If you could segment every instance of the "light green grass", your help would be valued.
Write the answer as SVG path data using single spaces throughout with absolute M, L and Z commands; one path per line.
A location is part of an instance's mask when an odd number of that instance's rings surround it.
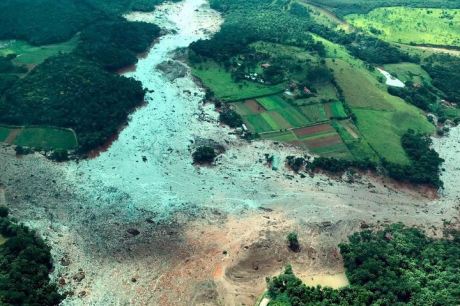
M 312 123 L 324 121 L 328 119 L 325 112 L 324 108 L 322 104 L 314 104 L 310 105 L 300 106 L 299 108 L 304 115 L 308 119 L 309 123 Z
M 233 102 L 235 103 L 231 103 L 231 104 L 234 108 L 235 111 L 242 116 L 254 114 L 254 113 L 248 106 L 243 103 L 245 102 Z
M 18 41 L 16 40 L 3 43 L 0 49 L 0 56 L 4 56 L 10 54 L 15 54 L 19 55 L 15 58 L 14 62 L 18 64 L 28 64 L 35 65 L 39 64 L 49 57 L 56 55 L 60 53 L 68 53 L 72 51 L 76 46 L 79 38 L 75 37 L 70 40 L 66 42 L 55 44 L 40 46 L 33 46 L 23 41 Z
M 308 120 L 303 114 L 296 109 L 292 107 L 288 107 L 281 109 L 277 110 L 277 111 L 288 123 L 292 125 L 292 127 L 299 127 L 307 125 L 309 121 Z
M 28 127 L 23 129 L 18 135 L 15 140 L 13 144 L 23 146 L 34 148 L 38 148 L 47 150 L 54 149 L 62 149 L 69 150 L 77 148 L 77 141 L 74 132 L 70 130 L 66 129 L 50 128 L 32 127 Z
M 337 118 L 346 118 L 347 116 L 343 105 L 342 102 L 338 101 L 330 103 L 324 105 L 325 107 L 329 107 L 330 108 L 332 117 Z
M 272 131 L 273 130 L 272 128 L 261 115 L 251 115 L 247 116 L 243 116 L 243 119 L 250 129 L 256 133 L 260 133 Z
M 208 62 L 192 65 L 192 74 L 201 80 L 205 86 L 209 88 L 215 95 L 219 99 L 226 101 L 234 101 L 279 93 L 283 91 L 285 87 L 284 83 L 270 86 L 247 81 L 244 81 L 237 83 L 232 80 L 231 73 L 227 71 L 216 63 L 212 61 L 206 61 Z
M 329 68 L 333 69 L 334 75 L 339 86 L 342 88 L 346 101 L 350 107 L 355 107 L 385 110 L 395 110 L 389 100 L 395 99 L 384 90 L 380 88 L 377 81 L 370 72 L 358 65 L 353 65 L 341 60 L 337 60 L 334 62 L 328 59 L 327 64 Z
M 301 48 L 297 47 L 274 43 L 260 41 L 251 44 L 250 47 L 254 48 L 258 52 L 267 54 L 273 57 L 290 58 L 294 60 L 305 61 L 317 61 L 317 58 L 310 53 Z
M 397 64 L 390 64 L 384 65 L 384 69 L 390 73 L 397 78 L 404 82 L 411 81 L 415 83 L 426 84 L 431 84 L 431 79 L 427 72 L 419 65 L 414 63 L 399 63 Z
M 392 162 L 403 164 L 410 163 L 404 150 L 401 145 L 401 137 L 409 128 L 420 132 L 429 134 L 433 133 L 435 129 L 433 125 L 429 123 L 423 115 L 417 112 L 395 112 L 360 109 L 354 109 L 353 111 L 357 118 L 357 126 L 360 132 L 376 152 L 382 157 Z
M 460 46 L 460 10 L 456 9 L 444 9 L 397 7 L 390 7 L 386 8 L 377 8 L 367 14 L 355 14 L 346 16 L 346 20 L 355 27 L 371 33 L 371 29 L 377 29 L 383 32 L 376 35 L 386 41 L 410 44 L 408 43 L 441 45 Z
M 276 132 L 263 134 L 262 137 L 263 139 L 267 139 L 269 140 L 287 142 L 296 141 L 297 139 L 296 135 L 291 131 L 285 131 L 281 132 Z
M 259 104 L 263 106 L 266 110 L 274 110 L 289 107 L 289 104 L 285 101 L 280 97 L 280 96 L 276 95 L 275 96 L 271 96 L 259 98 L 256 99 Z
M 6 127 L 1 127 L 0 125 L 0 142 L 1 142 L 5 141 L 8 136 L 10 132 L 10 129 Z

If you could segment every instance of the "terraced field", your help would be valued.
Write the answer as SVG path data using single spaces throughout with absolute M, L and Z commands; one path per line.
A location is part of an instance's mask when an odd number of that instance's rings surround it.
M 306 148 L 311 152 L 325 156 L 330 156 L 348 158 L 352 157 L 341 137 L 329 122 L 329 117 L 347 117 L 342 104 L 338 101 L 330 103 L 298 106 L 285 100 L 281 95 L 274 95 L 232 103 L 232 107 L 242 116 L 244 122 L 250 131 L 258 135 L 264 139 L 287 142 Z

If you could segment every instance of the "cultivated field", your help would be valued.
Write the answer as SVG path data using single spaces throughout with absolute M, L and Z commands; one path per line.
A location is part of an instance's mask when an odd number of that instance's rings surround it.
M 377 36 L 387 41 L 399 43 L 412 44 L 427 44 L 449 46 L 460 46 L 460 10 L 456 9 L 411 8 L 407 7 L 392 7 L 388 8 L 378 8 L 366 14 L 355 14 L 346 16 L 346 20 L 355 27 Z
M 76 148 L 78 144 L 75 133 L 69 129 L 65 129 L 45 127 L 8 127 L 4 126 L 0 128 L 0 142 L 5 142 L 9 144 L 17 145 L 31 148 L 47 150 L 60 149 L 71 150 Z

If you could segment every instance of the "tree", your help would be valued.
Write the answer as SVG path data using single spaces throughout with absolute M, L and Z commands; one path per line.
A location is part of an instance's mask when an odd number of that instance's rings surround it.
M 207 146 L 199 146 L 192 155 L 194 162 L 198 164 L 208 164 L 212 163 L 217 155 L 214 149 L 214 148 Z
M 299 252 L 300 250 L 300 244 L 298 240 L 298 236 L 296 232 L 292 232 L 288 234 L 287 239 L 289 244 L 288 245 L 289 249 L 290 249 L 295 252 Z

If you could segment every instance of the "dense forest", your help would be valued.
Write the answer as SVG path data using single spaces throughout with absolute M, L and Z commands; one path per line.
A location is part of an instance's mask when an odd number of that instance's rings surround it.
M 24 124 L 45 125 L 72 128 L 77 132 L 81 152 L 100 145 L 118 130 L 121 124 L 125 123 L 129 112 L 143 101 L 144 91 L 138 81 L 107 72 L 94 63 L 73 55 L 62 55 L 48 59 L 24 78 L 15 83 L 5 94 L 5 100 L 0 105 L 0 122 L 16 125 Z
M 88 59 L 99 63 L 107 69 L 112 70 L 116 70 L 133 64 L 137 62 L 137 54 L 141 53 L 148 49 L 153 40 L 159 36 L 160 32 L 160 28 L 152 24 L 141 22 L 128 22 L 122 19 L 108 20 L 96 23 L 86 28 L 80 35 L 80 43 L 77 48 L 76 53 Z
M 268 304 L 272 306 L 329 305 L 425 305 L 452 306 L 457 305 L 460 298 L 460 233 L 456 231 L 450 231 L 445 239 L 435 239 L 427 237 L 423 232 L 417 229 L 404 227 L 400 224 L 395 224 L 375 232 L 368 230 L 356 233 L 349 237 L 349 242 L 339 246 L 344 262 L 346 272 L 350 285 L 342 289 L 336 290 L 330 288 L 308 287 L 294 275 L 291 267 L 287 267 L 284 273 L 268 280 L 268 295 L 272 301 Z
M 9 218 L 8 211 L 5 207 L 0 207 L 0 234 L 6 241 L 0 247 L 0 305 L 40 305 L 47 306 L 58 305 L 63 298 L 57 291 L 56 285 L 50 283 L 49 277 L 49 273 L 52 268 L 52 264 L 50 252 L 50 248 L 37 236 L 35 232 Z
M 24 39 L 34 44 L 43 44 L 67 40 L 80 30 L 78 46 L 72 54 L 61 54 L 42 63 L 21 79 L 12 74 L 26 72 L 25 68 L 15 65 L 11 61 L 15 55 L 0 58 L 0 122 L 4 124 L 25 125 L 46 125 L 75 129 L 80 146 L 78 151 L 83 153 L 102 144 L 124 124 L 130 111 L 143 102 L 144 91 L 140 82 L 109 73 L 137 62 L 137 54 L 145 52 L 160 34 L 160 29 L 156 25 L 140 22 L 128 22 L 118 15 L 133 8 L 146 10 L 163 1 L 121 0 L 112 1 L 92 0 L 75 1 L 71 0 L 56 1 L 52 0 L 24 1 L 19 0 L 8 0 L 0 3 L 0 39 L 13 38 Z
M 104 19 L 110 19 L 130 10 L 142 10 L 146 11 L 151 10 L 158 4 L 165 0 L 113 0 L 109 1 L 103 0 L 36 0 L 32 1 L 26 0 L 2 0 L 0 3 L 0 39 L 23 39 L 35 45 L 51 44 L 52 43 L 65 41 L 94 22 Z

